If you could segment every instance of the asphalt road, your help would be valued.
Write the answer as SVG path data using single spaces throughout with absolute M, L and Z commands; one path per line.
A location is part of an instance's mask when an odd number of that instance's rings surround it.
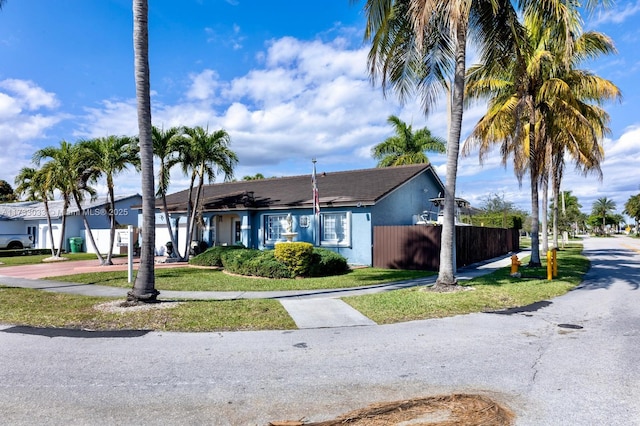
M 280 331 L 215 333 L 67 332 L 0 326 L 0 424 L 180 424 L 263 425 L 270 421 L 288 419 L 325 420 L 372 403 L 456 392 L 482 393 L 498 401 L 515 411 L 517 425 L 640 425 L 640 268 L 640 241 L 627 238 L 585 239 L 585 251 L 593 265 L 581 288 L 524 312 L 484 313 L 390 325 Z

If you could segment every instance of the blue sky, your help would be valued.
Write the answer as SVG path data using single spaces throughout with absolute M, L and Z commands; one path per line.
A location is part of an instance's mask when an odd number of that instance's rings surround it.
M 261 173 L 268 177 L 311 173 L 312 159 L 316 157 L 318 172 L 375 167 L 369 149 L 393 133 L 385 119 L 393 113 L 416 128 L 427 126 L 435 135 L 446 137 L 446 118 L 444 101 L 425 118 L 418 103 L 399 104 L 393 96 L 384 97 L 369 81 L 366 63 L 368 48 L 363 42 L 364 17 L 361 5 L 345 0 L 329 0 L 321 2 L 238 0 L 150 0 L 150 55 L 153 123 L 158 126 L 199 125 L 228 131 L 239 160 L 236 178 Z M 66 140 L 137 133 L 133 68 L 131 0 L 8 0 L 0 13 L 0 147 L 0 178 L 12 183 L 20 168 L 29 165 L 34 150 Z M 637 113 L 640 95 L 638 54 L 640 1 L 618 1 L 616 7 L 585 18 L 585 28 L 604 32 L 613 38 L 619 54 L 582 65 L 619 85 L 624 97 L 622 103 L 606 105 L 611 117 L 612 134 L 605 142 L 604 180 L 574 174 L 569 164 L 562 189 L 572 190 L 588 213 L 594 200 L 605 196 L 614 200 L 620 213 L 628 197 L 640 193 L 640 117 Z M 510 167 L 504 168 L 496 155 L 479 164 L 476 153 L 460 160 L 457 194 L 478 207 L 489 194 L 499 194 L 524 209 L 529 209 L 529 188 L 526 177 L 521 189 Z M 118 194 L 139 192 L 139 176 L 126 172 L 117 179 Z M 481 103 L 465 111 L 463 139 L 485 110 Z M 445 175 L 445 155 L 428 154 L 442 180 Z M 177 169 L 173 173 L 171 191 L 183 189 L 189 184 Z M 104 183 L 97 187 L 104 194 Z

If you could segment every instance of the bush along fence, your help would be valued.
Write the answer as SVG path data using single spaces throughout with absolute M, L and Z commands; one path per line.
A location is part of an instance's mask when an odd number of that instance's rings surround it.
M 439 267 L 439 261 L 441 234 L 441 226 L 431 226 L 417 225 L 413 226 L 374 226 L 373 247 L 373 267 L 397 269 L 430 270 L 437 271 Z M 512 229 L 466 226 L 458 226 L 456 230 L 456 262 L 459 267 L 486 260 L 515 251 L 519 251 L 519 234 L 518 229 Z
M 264 250 L 250 249 L 239 246 L 221 246 L 213 247 L 190 259 L 189 263 L 194 265 L 223 268 L 230 272 L 242 275 L 274 278 L 317 277 L 335 275 L 346 273 L 349 269 L 346 259 L 342 256 L 327 249 L 315 247 L 308 243 L 300 242 L 284 242 L 276 245 L 275 250 Z

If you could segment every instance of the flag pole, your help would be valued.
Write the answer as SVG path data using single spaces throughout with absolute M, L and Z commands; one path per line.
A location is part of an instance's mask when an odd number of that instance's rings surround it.
M 316 163 L 317 161 L 314 157 L 312 160 L 313 165 L 312 178 L 312 189 L 313 203 L 314 225 L 314 241 L 315 245 L 318 245 L 319 239 L 319 198 L 317 185 L 316 172 Z

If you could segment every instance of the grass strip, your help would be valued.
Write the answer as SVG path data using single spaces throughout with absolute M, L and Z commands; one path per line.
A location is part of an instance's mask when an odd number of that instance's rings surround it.
M 155 285 L 158 290 L 185 291 L 261 291 L 306 290 L 348 288 L 372 285 L 424 277 L 434 275 L 434 272 L 428 271 L 391 270 L 374 268 L 363 268 L 355 269 L 344 275 L 316 278 L 292 279 L 269 279 L 231 275 L 225 273 L 217 269 L 205 269 L 193 267 L 179 267 L 175 268 L 158 268 L 155 272 L 156 281 Z M 113 271 L 107 272 L 87 273 L 46 278 L 57 281 L 87 284 L 103 285 L 127 288 L 132 286 L 127 280 L 127 271 Z
M 50 253 L 45 255 L 31 255 L 9 256 L 0 257 L 0 267 L 27 265 L 43 263 L 43 260 L 51 257 Z M 92 253 L 66 253 L 61 256 L 68 259 L 70 259 L 65 262 L 77 260 L 97 260 L 97 255 Z
M 521 268 L 524 278 L 510 277 L 510 267 L 503 268 L 492 273 L 460 284 L 474 290 L 449 293 L 438 293 L 426 291 L 420 287 L 389 292 L 343 298 L 343 300 L 378 324 L 384 324 L 423 319 L 444 317 L 469 313 L 491 311 L 524 306 L 564 294 L 579 284 L 589 267 L 589 261 L 581 254 L 582 246 L 574 245 L 558 252 L 558 277 L 551 281 L 546 281 L 546 266 L 539 268 Z M 546 265 L 546 258 L 543 258 L 543 265 Z M 529 260 L 525 258 L 522 263 L 524 264 Z
M 0 323 L 44 327 L 98 330 L 125 330 L 129 329 L 190 332 L 252 330 L 295 329 L 295 324 L 281 304 L 274 300 L 193 301 L 177 303 L 172 308 L 139 310 L 128 309 L 124 312 L 109 312 L 97 308 L 101 305 L 117 299 L 113 299 L 54 293 L 32 289 L 0 287 Z
M 277 300 L 185 301 L 167 309 L 129 310 L 122 312 L 108 312 L 96 307 L 118 299 L 61 294 L 29 289 L 0 287 L 0 323 L 34 326 L 99 330 L 116 330 L 129 329 L 194 332 L 210 331 L 296 329 L 295 324 Z M 440 317 L 518 307 L 562 295 L 580 283 L 590 263 L 581 253 L 581 247 L 573 246 L 558 251 L 559 277 L 551 281 L 539 277 L 546 277 L 546 268 L 520 268 L 526 278 L 512 278 L 508 267 L 464 283 L 475 290 L 455 293 L 431 293 L 416 288 L 362 296 L 343 298 L 346 302 L 379 324 Z M 343 279 L 347 277 L 360 285 L 378 283 L 380 279 L 397 280 L 409 273 L 424 276 L 424 272 L 378 270 L 367 268 L 338 277 L 323 278 L 318 280 Z M 161 275 L 167 273 L 167 280 L 182 281 L 180 270 L 222 273 L 217 271 L 181 268 L 156 271 Z M 258 280 L 244 277 L 232 277 L 222 274 L 227 279 L 236 278 L 255 285 Z M 271 282 L 305 282 L 305 280 L 264 280 Z M 338 286 L 345 286 L 344 280 Z

